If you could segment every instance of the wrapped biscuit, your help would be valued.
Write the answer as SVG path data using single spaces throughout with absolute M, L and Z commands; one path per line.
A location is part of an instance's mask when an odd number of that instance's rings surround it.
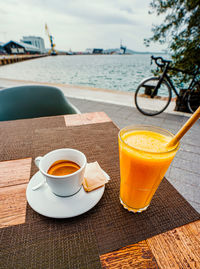
M 85 191 L 89 192 L 100 187 L 101 187 L 108 182 L 108 178 L 105 174 L 103 170 L 101 168 L 97 161 L 96 162 L 90 163 L 88 163 L 86 167 L 84 176 L 83 185 Z

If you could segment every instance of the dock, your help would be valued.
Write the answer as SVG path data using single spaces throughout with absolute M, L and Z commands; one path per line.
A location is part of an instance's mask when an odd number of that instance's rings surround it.
M 39 58 L 48 56 L 48 54 L 21 54 L 19 55 L 6 55 L 0 56 L 0 66 L 14 63 L 27 60 Z

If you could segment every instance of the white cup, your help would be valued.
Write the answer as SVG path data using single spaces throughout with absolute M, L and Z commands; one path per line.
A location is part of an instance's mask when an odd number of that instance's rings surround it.
M 44 177 L 45 177 L 47 183 L 53 193 L 59 196 L 69 196 L 73 195 L 79 191 L 82 185 L 83 177 L 84 177 L 84 173 L 87 162 L 86 156 L 81 152 L 77 150 L 68 148 L 62 148 L 64 149 L 59 149 L 52 151 L 48 153 L 42 157 L 38 157 L 35 159 L 35 163 Z M 57 176 L 48 174 L 47 172 L 51 165 L 58 160 L 68 160 L 72 161 L 76 163 L 80 166 L 80 169 L 75 172 L 74 173 L 62 176 Z

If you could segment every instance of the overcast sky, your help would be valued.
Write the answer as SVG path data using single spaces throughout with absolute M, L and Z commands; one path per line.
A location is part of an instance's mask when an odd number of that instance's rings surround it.
M 157 44 L 152 44 L 150 48 L 146 48 L 143 42 L 144 38 L 151 36 L 151 30 L 152 24 L 156 24 L 161 22 L 161 18 L 148 14 L 150 0 L 5 0 L 1 0 L 0 11 L 0 41 L 6 42 L 12 39 L 18 41 L 24 36 L 29 35 L 34 35 L 44 37 L 46 47 L 50 47 L 48 38 L 45 33 L 45 24 L 46 22 L 51 33 L 55 39 L 56 48 L 60 49 L 76 51 L 83 50 L 87 48 L 118 48 L 122 38 L 123 43 L 130 49 L 141 51 L 159 51 L 166 48 L 167 46 L 162 47 Z

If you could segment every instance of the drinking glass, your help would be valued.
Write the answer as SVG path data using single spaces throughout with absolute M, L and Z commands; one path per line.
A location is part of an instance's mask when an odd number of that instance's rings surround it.
M 158 127 L 142 125 L 135 125 L 126 127 L 120 130 L 118 137 L 119 147 L 120 171 L 120 175 L 121 179 L 120 184 L 120 201 L 123 207 L 133 212 L 141 212 L 147 209 L 151 201 L 153 196 L 157 189 L 172 161 L 179 147 L 179 143 L 173 148 L 167 148 L 161 152 L 157 152 L 153 151 L 137 149 L 134 145 L 131 146 L 124 141 L 124 137 L 129 133 L 136 131 L 150 131 L 149 136 L 153 132 L 172 138 L 174 135 L 168 131 Z

